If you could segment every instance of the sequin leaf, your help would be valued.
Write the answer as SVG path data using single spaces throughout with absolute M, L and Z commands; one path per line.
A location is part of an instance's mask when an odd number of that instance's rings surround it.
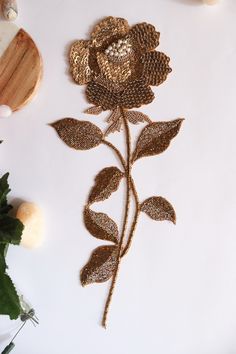
M 161 197 L 154 197 L 156 196 L 146 199 L 141 205 L 141 211 L 145 212 L 148 216 L 154 220 L 159 221 L 169 220 L 175 224 L 176 222 L 176 215 L 173 207 L 165 198 Z
M 126 111 L 125 113 L 125 117 L 127 118 L 129 122 L 136 125 L 137 124 L 145 122 L 151 123 L 151 119 L 146 115 L 141 112 L 137 111 Z
M 84 214 L 84 219 L 85 225 L 90 234 L 99 239 L 110 241 L 116 244 L 118 243 L 118 228 L 115 222 L 109 217 L 104 213 L 98 213 L 93 211 L 87 207 L 85 207 Z
M 114 109 L 107 119 L 107 122 L 110 123 L 111 123 L 105 132 L 105 134 L 103 135 L 107 136 L 111 133 L 113 133 L 117 131 L 120 132 L 122 125 L 122 117 L 121 112 L 119 107 L 115 108 L 117 109 Z
M 99 106 L 92 106 L 88 108 L 84 111 L 84 113 L 94 115 L 100 115 L 98 114 L 102 113 L 102 108 Z
M 124 172 L 123 174 L 117 167 L 109 167 L 105 168 L 99 172 L 95 179 L 95 184 L 91 191 L 88 199 L 88 203 L 91 204 L 95 202 L 103 201 L 104 200 L 110 197 L 110 195 L 118 189 L 121 180 L 124 176 Z
M 120 132 L 122 125 L 122 121 L 123 120 L 119 119 L 118 120 L 110 124 L 110 125 L 105 132 L 104 136 L 106 137 L 107 136 L 111 133 L 115 133 L 116 131 Z
M 97 146 L 101 143 L 103 136 L 102 131 L 95 125 L 88 121 L 81 121 L 71 118 L 65 118 L 63 119 L 51 124 L 51 125 L 57 132 L 60 138 L 70 147 L 79 150 L 87 150 L 93 148 Z
M 132 160 L 133 162 L 142 157 L 156 155 L 161 153 L 167 149 L 171 141 L 178 133 L 180 129 L 183 119 L 176 119 L 176 120 L 165 122 L 155 122 L 148 125 L 143 129 L 138 139 L 135 151 Z
M 80 276 L 82 285 L 84 286 L 93 283 L 101 283 L 106 281 L 110 279 L 114 273 L 117 261 L 118 251 L 118 246 L 100 246 L 94 250 L 88 262 L 82 270 Z

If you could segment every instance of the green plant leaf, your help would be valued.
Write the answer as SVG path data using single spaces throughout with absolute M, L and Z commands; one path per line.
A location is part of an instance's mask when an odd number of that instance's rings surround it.
M 21 237 L 24 227 L 20 220 L 17 219 L 13 217 L 11 217 L 7 215 L 0 215 L 0 243 L 9 243 L 17 245 L 21 242 Z
M 8 315 L 12 321 L 19 317 L 21 312 L 21 308 L 19 298 L 14 285 L 12 281 L 8 275 L 6 274 L 1 274 L 0 272 L 0 314 L 3 315 Z
M 3 243 L 1 244 L 0 242 L 0 273 L 5 273 L 7 267 L 5 259 L 8 246 L 8 244 L 3 244 Z
M 10 191 L 9 185 L 8 182 L 9 173 L 7 173 L 1 177 L 0 180 L 0 214 L 8 212 L 11 208 L 12 207 L 7 204 L 7 195 Z

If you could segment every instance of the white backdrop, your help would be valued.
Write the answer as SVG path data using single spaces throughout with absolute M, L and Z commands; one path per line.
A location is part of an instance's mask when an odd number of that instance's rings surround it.
M 34 306 L 40 319 L 40 326 L 34 329 L 30 322 L 16 341 L 15 354 L 121 354 L 236 354 L 236 215 L 236 165 L 235 161 L 236 143 L 236 69 L 236 0 L 222 0 L 220 6 L 202 6 L 200 1 L 182 0 L 88 0 L 46 1 L 19 0 L 20 14 L 17 24 L 21 25 L 33 36 L 41 51 L 44 61 L 44 75 L 38 98 L 23 110 L 0 122 L 0 136 L 3 141 L 0 157 L 1 173 L 10 171 L 11 198 L 16 205 L 20 199 L 37 202 L 43 209 L 46 221 L 46 232 L 44 246 L 34 252 L 11 246 L 8 259 L 11 274 L 20 290 Z M 172 202 L 177 212 L 177 225 L 154 222 L 143 214 L 140 219 L 132 249 L 123 261 L 106 331 L 99 325 L 109 283 L 82 288 L 79 282 L 79 271 L 88 259 L 91 250 L 102 243 L 89 235 L 82 222 L 82 210 L 95 174 L 104 167 L 116 164 L 116 159 L 105 146 L 85 152 L 73 151 L 62 143 L 48 123 L 67 116 L 92 121 L 104 129 L 106 114 L 96 117 L 86 115 L 82 112 L 88 105 L 83 94 L 84 88 L 75 85 L 68 75 L 67 56 L 68 48 L 73 40 L 87 37 L 93 24 L 103 17 L 109 15 L 124 17 L 132 24 L 144 21 L 154 24 L 161 33 L 160 49 L 171 57 L 172 72 L 165 83 L 155 90 L 156 100 L 148 106 L 140 108 L 154 120 L 170 120 L 179 117 L 186 118 L 179 134 L 164 154 L 138 161 L 133 170 L 141 199 L 154 195 L 162 195 Z M 102 206 L 107 212 L 119 222 L 122 208 L 119 192 Z M 111 136 L 113 143 L 121 144 L 118 133 Z M 134 128 L 134 136 L 140 129 Z

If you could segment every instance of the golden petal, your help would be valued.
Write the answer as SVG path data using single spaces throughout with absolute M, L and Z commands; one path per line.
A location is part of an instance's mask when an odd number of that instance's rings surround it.
M 157 86 L 164 82 L 166 80 L 167 76 L 172 70 L 169 65 L 170 58 L 165 55 L 165 54 L 161 52 L 154 51 L 152 52 L 146 53 L 142 55 L 141 60 L 141 61 L 143 65 L 143 69 L 142 76 L 146 83 L 150 85 L 154 85 Z
M 119 37 L 123 36 L 127 34 L 129 30 L 129 27 L 128 23 L 125 19 L 112 17 L 111 16 L 105 18 L 97 24 L 92 32 L 91 36 L 92 42 L 94 47 L 99 47 L 111 41 L 113 37 Z
M 130 61 L 131 60 L 127 59 L 126 60 L 121 62 L 117 61 L 113 61 L 109 60 L 106 54 L 99 52 L 97 54 L 97 61 L 101 72 L 107 79 L 112 81 L 115 82 L 124 82 L 128 79 L 131 74 L 131 68 Z
M 143 105 L 144 104 L 148 104 L 152 102 L 154 98 L 154 94 L 149 86 L 145 85 L 142 81 L 137 80 L 129 83 L 126 88 L 123 92 L 121 96 L 120 102 L 120 106 L 130 109 L 133 108 L 137 108 Z
M 95 105 L 97 105 L 101 106 L 103 110 L 112 110 L 116 108 L 119 104 L 120 95 L 116 92 L 105 87 L 94 81 L 91 81 L 87 86 L 86 91 L 86 95 L 89 102 Z
M 158 46 L 159 42 L 160 33 L 156 31 L 154 26 L 150 24 L 144 23 L 139 23 L 141 24 L 134 25 L 131 29 L 129 35 L 129 36 L 134 43 L 138 48 L 139 50 L 144 51 L 149 51 L 154 49 Z
M 70 67 L 70 71 L 75 82 L 81 85 L 88 83 L 92 78 L 93 73 L 89 66 L 89 49 L 90 43 L 89 41 L 79 40 L 74 43 L 71 47 L 69 55 Z

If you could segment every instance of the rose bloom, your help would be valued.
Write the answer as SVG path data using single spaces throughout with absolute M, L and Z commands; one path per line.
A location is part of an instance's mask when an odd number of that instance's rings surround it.
M 119 107 L 129 109 L 150 103 L 154 98 L 154 94 L 149 85 L 157 86 L 166 80 L 167 76 L 171 71 L 169 64 L 169 58 L 163 53 L 155 50 L 159 43 L 160 34 L 156 31 L 154 26 L 150 24 L 144 23 L 137 24 L 131 27 L 126 20 L 121 18 L 107 17 L 97 24 L 92 31 L 90 40 L 80 40 L 73 43 L 70 52 L 70 68 L 72 76 L 76 83 L 80 85 L 87 84 L 86 95 L 89 102 L 96 106 L 100 107 L 104 110 L 113 110 Z

